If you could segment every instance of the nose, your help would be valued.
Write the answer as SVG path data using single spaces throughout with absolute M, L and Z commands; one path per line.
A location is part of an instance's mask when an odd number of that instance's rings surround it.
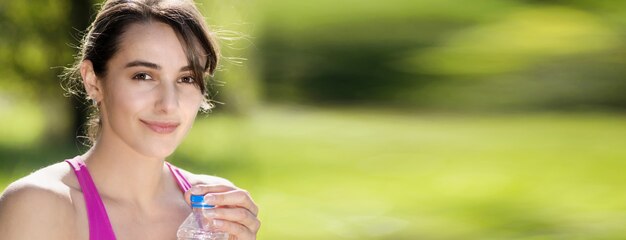
M 175 110 L 178 106 L 178 92 L 176 91 L 176 87 L 172 84 L 168 84 L 162 83 L 164 84 L 160 84 L 159 91 L 159 97 L 156 103 L 156 108 L 157 112 L 162 113 L 169 113 Z

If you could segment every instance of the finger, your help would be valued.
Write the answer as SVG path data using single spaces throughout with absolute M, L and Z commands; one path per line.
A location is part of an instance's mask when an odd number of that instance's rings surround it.
M 213 185 L 202 184 L 198 185 L 193 186 L 187 191 L 184 194 L 185 201 L 189 204 L 190 204 L 190 198 L 191 194 L 198 195 L 203 195 L 212 192 L 224 192 L 231 191 L 236 189 L 238 189 L 234 187 L 229 185 Z
M 234 190 L 226 192 L 219 192 L 206 194 L 204 199 L 207 203 L 220 206 L 225 206 L 242 207 L 248 209 L 254 216 L 258 216 L 258 208 L 247 191 L 240 189 L 236 189 L 238 190 Z
M 217 230 L 229 233 L 230 237 L 230 239 L 233 239 L 233 237 L 238 240 L 252 240 L 256 239 L 256 233 L 251 232 L 248 228 L 238 223 L 222 220 L 215 219 L 213 223 Z
M 253 213 L 248 210 L 244 208 L 214 208 L 205 210 L 204 215 L 205 217 L 209 218 L 225 220 L 238 223 L 244 226 L 249 229 L 249 231 L 253 232 L 257 232 L 260 227 L 260 222 Z

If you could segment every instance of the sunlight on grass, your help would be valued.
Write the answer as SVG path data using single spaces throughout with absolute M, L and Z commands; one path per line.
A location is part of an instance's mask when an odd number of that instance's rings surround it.
M 328 111 L 281 109 L 267 109 L 247 120 L 211 116 L 198 122 L 185 145 L 180 148 L 191 156 L 191 161 L 209 162 L 222 159 L 236 159 L 232 155 L 245 155 L 252 167 L 228 171 L 225 176 L 252 192 L 262 209 L 261 215 L 264 225 L 260 237 L 271 239 L 417 239 L 547 239 L 580 237 L 589 238 L 624 235 L 617 229 L 625 222 L 626 210 L 622 204 L 626 197 L 620 190 L 626 179 L 620 172 L 626 152 L 619 147 L 626 146 L 626 118 L 608 115 L 569 115 L 547 114 L 496 116 L 461 116 L 374 114 L 361 111 Z M 594 224 L 583 224 L 593 218 Z
M 423 114 L 416 115 L 345 109 L 326 110 L 287 108 L 267 108 L 245 119 L 219 114 L 200 117 L 187 139 L 170 159 L 174 163 L 192 171 L 223 176 L 250 191 L 261 208 L 260 215 L 263 225 L 259 238 L 264 239 L 625 239 L 626 235 L 620 230 L 626 222 L 626 194 L 622 191 L 626 178 L 622 173 L 626 163 L 626 118 L 619 115 L 589 114 L 546 114 L 475 116 Z M 2 175 L 3 187 L 11 179 Z

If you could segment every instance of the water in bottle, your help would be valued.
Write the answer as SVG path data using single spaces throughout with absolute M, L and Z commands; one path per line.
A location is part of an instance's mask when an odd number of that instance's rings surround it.
M 177 233 L 178 240 L 228 240 L 229 236 L 228 233 L 217 231 L 215 229 L 212 218 L 206 216 L 205 212 L 208 209 L 214 208 L 214 206 L 204 203 L 204 195 L 194 195 L 192 194 L 190 198 L 191 202 L 192 212 L 180 226 Z

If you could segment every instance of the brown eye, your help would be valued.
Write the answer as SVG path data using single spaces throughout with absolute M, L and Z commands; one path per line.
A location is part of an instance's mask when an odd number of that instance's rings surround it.
M 190 84 L 194 84 L 195 83 L 195 79 L 194 78 L 190 76 L 185 76 L 187 77 L 182 77 L 179 82 L 184 83 Z
M 135 74 L 132 78 L 132 79 L 139 80 L 152 80 L 152 77 L 146 73 L 139 73 Z

